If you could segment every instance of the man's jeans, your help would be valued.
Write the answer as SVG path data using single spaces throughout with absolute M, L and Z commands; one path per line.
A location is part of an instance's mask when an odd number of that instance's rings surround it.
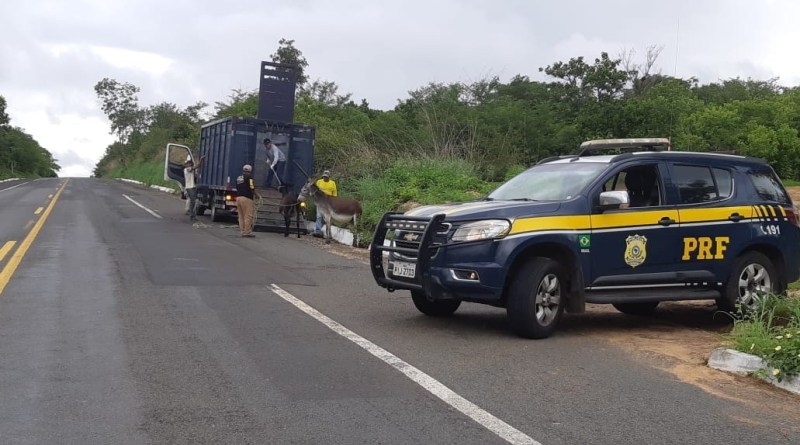
M 324 220 L 322 212 L 318 209 L 317 208 L 316 215 L 315 233 L 320 234 L 322 233 L 322 229 L 324 222 Z
M 190 220 L 196 220 L 196 206 L 197 192 L 196 188 L 188 188 L 185 189 L 187 197 L 187 202 L 189 209 Z

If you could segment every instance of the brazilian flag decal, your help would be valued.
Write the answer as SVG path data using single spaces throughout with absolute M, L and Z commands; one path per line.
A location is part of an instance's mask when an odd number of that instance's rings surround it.
M 583 235 L 578 235 L 577 240 L 580 248 L 583 249 L 589 249 L 591 246 L 591 239 L 589 234 L 581 234 Z

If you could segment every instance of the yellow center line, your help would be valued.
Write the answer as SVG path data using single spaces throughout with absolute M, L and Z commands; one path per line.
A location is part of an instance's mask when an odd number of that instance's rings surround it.
M 13 247 L 15 245 L 16 241 L 7 241 L 0 250 L 0 262 L 2 262 L 4 258 Z
M 70 180 L 66 180 L 56 193 L 54 197 L 42 215 L 11 257 L 6 265 L 0 273 L 0 295 L 2 295 L 3 291 L 43 226 L 55 205 L 59 197 Z
M 43 207 L 38 207 L 36 211 L 33 213 L 36 215 L 38 215 L 44 210 Z

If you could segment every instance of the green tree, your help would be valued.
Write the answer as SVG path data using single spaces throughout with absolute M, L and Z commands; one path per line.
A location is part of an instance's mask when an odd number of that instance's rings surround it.
M 215 102 L 215 118 L 220 118 L 236 116 L 243 117 L 256 117 L 258 109 L 258 91 L 246 91 L 239 89 L 234 89 L 228 96 L 227 101 L 219 101 Z
M 145 123 L 145 112 L 139 107 L 137 95 L 139 88 L 129 83 L 120 83 L 113 79 L 104 78 L 95 85 L 94 89 L 102 104 L 102 109 L 111 122 L 111 134 L 116 134 L 120 141 L 126 142 L 133 132 L 142 130 Z
M 279 46 L 275 53 L 270 55 L 272 61 L 278 63 L 290 65 L 297 67 L 297 84 L 302 88 L 306 83 L 309 77 L 305 74 L 305 70 L 308 66 L 308 63 L 301 51 L 294 46 L 294 39 L 290 40 L 282 37 L 279 41 Z
M 622 61 L 621 59 L 611 59 L 607 52 L 602 52 L 600 58 L 595 59 L 594 64 L 590 65 L 585 62 L 583 57 L 572 58 L 567 62 L 558 62 L 538 70 L 559 80 L 552 83 L 553 88 L 561 93 L 562 98 L 575 106 L 581 106 L 591 101 L 597 101 L 604 102 L 619 98 L 632 73 L 619 68 Z
M 9 125 L 10 119 L 7 113 L 6 112 L 6 99 L 2 96 L 0 96 L 0 127 Z

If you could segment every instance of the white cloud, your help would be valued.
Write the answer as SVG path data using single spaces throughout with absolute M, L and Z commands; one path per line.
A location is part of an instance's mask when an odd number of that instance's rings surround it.
M 155 76 L 161 76 L 169 69 L 173 62 L 170 58 L 149 52 L 129 50 L 122 48 L 117 48 L 98 46 L 92 46 L 89 51 L 99 56 L 110 65 L 116 68 L 131 70 L 140 70 Z
M 141 0 L 134 2 L 33 0 L 25 2 L 0 2 L 0 61 L 0 94 L 6 98 L 13 124 L 22 127 L 53 153 L 71 159 L 62 175 L 88 175 L 112 138 L 92 87 L 105 77 L 137 85 L 142 106 L 166 101 L 184 107 L 199 101 L 210 103 L 225 99 L 232 89 L 257 89 L 259 61 L 269 59 L 281 37 L 293 39 L 309 61 L 309 77 L 335 81 L 343 92 L 352 92 L 355 99 L 366 98 L 375 108 L 390 109 L 410 91 L 431 82 L 474 81 L 497 74 L 503 81 L 518 73 L 543 80 L 539 68 L 580 55 L 591 61 L 603 51 L 616 57 L 622 49 L 635 49 L 641 56 L 651 44 L 664 47 L 657 65 L 662 72 L 683 77 L 696 76 L 704 83 L 732 77 L 780 78 L 782 85 L 800 84 L 800 61 L 794 54 L 800 31 L 794 22 L 800 14 L 800 5 L 790 0 L 749 1 L 745 0 L 676 1 L 645 4 L 634 0 L 579 0 L 557 3 L 532 2 L 527 0 L 460 0 L 381 2 L 362 0 L 297 0 L 290 2 L 243 0 L 233 3 L 205 0 Z

